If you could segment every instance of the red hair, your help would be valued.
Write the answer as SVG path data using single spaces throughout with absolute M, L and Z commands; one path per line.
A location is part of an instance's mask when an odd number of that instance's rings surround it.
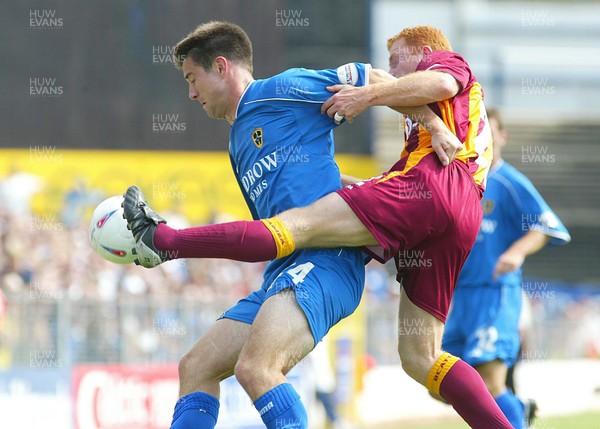
M 388 39 L 387 44 L 388 51 L 395 42 L 400 39 L 404 39 L 407 45 L 415 47 L 420 47 L 426 45 L 430 46 L 433 51 L 452 51 L 452 47 L 449 41 L 443 32 L 436 28 L 429 26 L 416 26 L 414 27 L 406 28 L 396 35 Z

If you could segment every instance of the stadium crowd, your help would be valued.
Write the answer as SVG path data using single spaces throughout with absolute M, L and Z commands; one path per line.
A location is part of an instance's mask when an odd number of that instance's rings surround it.
M 261 284 L 264 265 L 214 259 L 174 260 L 151 270 L 131 265 L 118 265 L 105 261 L 89 245 L 87 215 L 103 197 L 85 198 L 72 192 L 64 196 L 65 205 L 61 215 L 47 216 L 29 212 L 28 206 L 12 200 L 6 189 L 6 178 L 0 186 L 0 345 L 0 368 L 12 365 L 31 365 L 31 357 L 44 353 L 51 356 L 46 364 L 60 366 L 83 362 L 156 362 L 177 361 L 197 337 L 227 308 Z M 533 337 L 530 342 L 534 350 L 545 350 L 542 357 L 597 357 L 600 350 L 600 334 L 597 330 L 600 300 L 587 297 L 562 299 L 560 294 L 550 287 L 544 295 L 532 296 Z M 366 289 L 367 293 L 368 353 L 380 364 L 397 364 L 396 340 L 396 322 L 398 306 L 398 288 L 390 267 L 371 262 L 368 266 Z M 536 358 L 535 352 L 524 350 L 524 358 Z M 183 226 L 186 220 L 179 216 L 177 221 Z

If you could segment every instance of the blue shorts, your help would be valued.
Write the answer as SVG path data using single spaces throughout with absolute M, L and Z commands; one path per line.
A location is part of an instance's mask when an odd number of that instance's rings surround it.
M 339 248 L 335 249 L 309 249 L 295 252 L 285 259 L 272 262 L 265 273 L 265 280 L 260 290 L 251 293 L 219 317 L 252 324 L 262 304 L 270 297 L 284 290 L 291 289 L 295 290 L 295 296 L 307 319 L 316 345 L 337 322 L 353 313 L 359 305 L 364 288 L 366 255 L 356 248 Z
M 501 287 L 457 287 L 452 298 L 452 305 L 446 324 L 442 344 L 442 349 L 458 357 L 473 366 L 499 359 L 503 361 L 510 367 L 514 365 L 519 351 L 520 341 L 518 326 L 522 300 L 521 287 L 509 286 Z

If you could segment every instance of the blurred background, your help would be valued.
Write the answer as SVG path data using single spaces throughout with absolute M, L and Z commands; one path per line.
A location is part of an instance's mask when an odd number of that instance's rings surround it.
M 585 413 L 600 422 L 600 168 L 600 1 L 522 1 L 480 0 L 430 1 L 357 0 L 353 1 L 213 0 L 111 0 L 92 2 L 31 0 L 3 4 L 0 73 L 0 392 L 1 421 L 15 428 L 51 427 L 56 428 L 167 428 L 177 392 L 177 361 L 225 309 L 261 285 L 264 265 L 215 260 L 174 261 L 152 270 L 111 264 L 92 252 L 88 239 L 89 215 L 100 201 L 138 183 L 156 208 L 176 227 L 249 218 L 227 159 L 228 123 L 209 119 L 197 104 L 187 100 L 187 84 L 171 62 L 172 46 L 200 23 L 219 18 L 240 24 L 253 40 L 255 78 L 267 77 L 291 67 L 333 68 L 351 61 L 369 62 L 387 71 L 386 40 L 404 28 L 423 23 L 441 28 L 468 62 L 484 89 L 487 106 L 501 109 L 510 139 L 503 158 L 528 176 L 570 231 L 573 241 L 565 247 L 549 247 L 526 260 L 524 292 L 531 309 L 530 333 L 517 380 L 523 393 L 537 397 L 544 428 L 560 428 L 552 416 Z M 334 393 L 340 414 L 358 426 L 416 424 L 435 418 L 446 423 L 456 419 L 452 410 L 429 399 L 426 392 L 403 375 L 396 352 L 398 290 L 393 267 L 371 263 L 363 305 L 354 316 L 332 330 L 328 354 L 337 383 Z M 337 159 L 344 173 L 368 178 L 388 169 L 397 159 L 403 145 L 399 116 L 386 108 L 375 108 L 336 130 Z M 227 380 L 219 427 L 260 428 L 260 420 L 235 381 Z M 291 378 L 306 395 L 315 422 L 324 422 L 324 413 L 314 397 L 313 362 L 301 363 Z M 40 406 L 40 416 L 28 412 L 32 399 Z

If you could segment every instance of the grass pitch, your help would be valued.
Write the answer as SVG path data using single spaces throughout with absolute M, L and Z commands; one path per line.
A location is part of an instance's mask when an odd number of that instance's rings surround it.
M 545 417 L 540 417 L 534 421 L 533 429 L 600 429 L 600 411 L 596 412 L 589 412 L 567 416 Z M 450 422 L 444 422 L 420 424 L 413 423 L 386 427 L 381 429 L 470 429 L 466 423 L 452 421 Z

